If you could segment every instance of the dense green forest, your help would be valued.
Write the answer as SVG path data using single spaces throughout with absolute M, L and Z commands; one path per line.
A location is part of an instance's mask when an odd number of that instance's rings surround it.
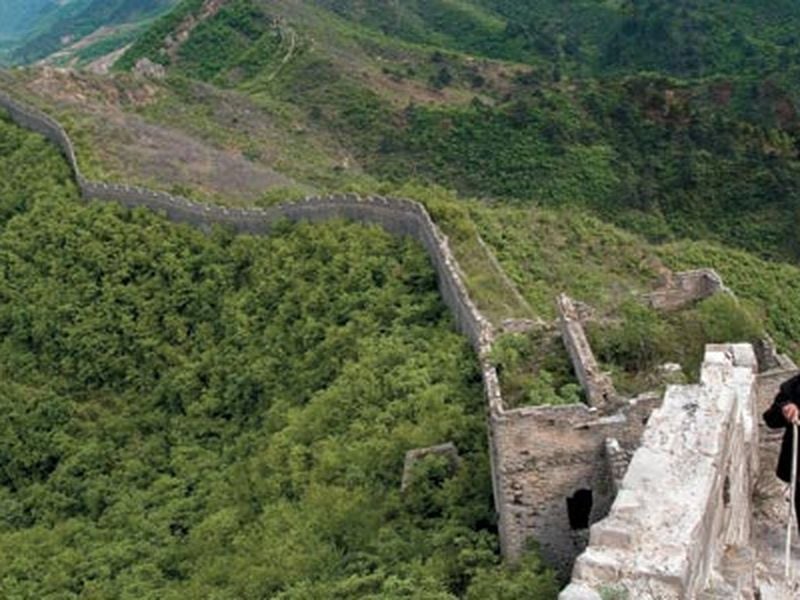
M 156 187 L 204 200 L 266 204 L 312 193 L 343 190 L 404 195 L 422 201 L 451 240 L 473 297 L 497 325 L 506 317 L 553 320 L 555 295 L 563 291 L 589 304 L 597 318 L 586 327 L 597 356 L 621 392 L 631 395 L 663 386 L 659 366 L 677 361 L 693 379 L 707 341 L 749 341 L 767 332 L 793 357 L 800 358 L 800 68 L 800 5 L 791 0 L 429 0 L 230 0 L 211 10 L 204 0 L 183 0 L 145 30 L 125 29 L 79 52 L 84 61 L 131 42 L 111 77 L 34 69 L 0 72 L 2 84 L 60 119 L 74 139 L 86 175 Z M 372 228 L 344 224 L 284 226 L 271 238 L 236 237 L 221 229 L 207 236 L 145 212 L 80 202 L 63 159 L 43 140 L 0 120 L 0 372 L 0 406 L 8 416 L 0 425 L 0 596 L 72 598 L 394 598 L 496 600 L 555 597 L 557 584 L 532 549 L 517 569 L 499 565 L 479 375 L 471 349 L 458 334 L 436 291 L 434 275 L 420 247 Z M 581 400 L 564 347 L 546 326 L 526 334 L 501 336 L 493 353 L 509 407 Z M 148 20 L 168 3 L 82 0 L 63 5 L 66 17 L 13 48 L 0 37 L 0 53 L 24 63 L 59 48 L 72 32 L 83 35 L 103 24 Z M 290 183 L 248 200 L 225 195 L 236 175 L 216 188 L 178 177 L 184 164 L 200 164 L 201 145 L 288 176 Z M 668 316 L 644 307 L 639 298 L 665 269 L 716 268 L 738 298 L 720 295 Z M 412 488 L 399 491 L 405 451 L 452 440 L 462 456 L 458 471 L 433 457 L 421 462 Z M 166 78 L 146 78 L 131 72 L 143 56 L 166 66 Z M 163 161 L 176 161 L 175 182 L 155 169 L 145 151 L 160 145 Z M 31 13 L 14 1 L 18 22 L 30 23 Z
M 143 211 L 79 202 L 65 162 L 45 140 L 0 120 L 0 359 L 2 420 L 0 435 L 0 580 L 5 597 L 36 598 L 493 598 L 554 597 L 555 581 L 531 553 L 518 571 L 500 568 L 493 520 L 482 396 L 476 362 L 466 341 L 457 335 L 437 292 L 433 272 L 421 248 L 373 228 L 343 224 L 288 226 L 269 238 L 236 237 L 220 230 L 209 236 Z M 463 460 L 454 474 L 435 458 L 420 463 L 415 482 L 404 494 L 398 489 L 406 449 L 453 440 Z
M 654 0 L 599 1 L 595 0 L 428 0 L 394 1 L 324 0 L 304 9 L 323 15 L 334 15 L 344 22 L 409 43 L 477 56 L 553 68 L 571 75 L 615 74 L 620 72 L 655 71 L 683 76 L 728 75 L 782 69 L 796 61 L 800 47 L 796 31 L 800 16 L 800 10 L 792 0 L 739 0 L 735 2 L 684 0 L 669 2 Z M 290 11 L 281 3 L 268 3 L 257 0 L 235 0 L 231 5 L 277 14 Z M 149 36 L 133 49 L 133 54 L 155 56 L 157 38 Z M 183 0 L 179 13 L 195 11 L 202 5 L 202 0 Z M 223 33 L 220 24 L 225 17 L 217 21 L 217 32 Z M 229 15 L 238 9 L 225 8 Z

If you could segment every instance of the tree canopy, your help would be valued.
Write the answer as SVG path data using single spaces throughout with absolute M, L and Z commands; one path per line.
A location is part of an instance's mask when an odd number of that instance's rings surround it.
M 142 210 L 127 211 L 113 205 L 81 204 L 61 158 L 40 138 L 0 121 L 0 340 L 0 409 L 5 416 L 0 425 L 0 586 L 8 597 L 69 598 L 437 598 L 472 597 L 496 578 L 520 597 L 554 597 L 554 579 L 531 555 L 526 571 L 506 572 L 500 568 L 492 507 L 481 390 L 476 361 L 467 342 L 457 334 L 435 287 L 435 277 L 423 251 L 409 240 L 394 238 L 379 229 L 343 223 L 285 226 L 268 238 L 234 236 L 222 230 L 206 235 Z M 402 494 L 399 486 L 405 450 L 452 440 L 462 456 L 461 467 L 452 474 L 433 458 L 420 463 L 414 485 Z

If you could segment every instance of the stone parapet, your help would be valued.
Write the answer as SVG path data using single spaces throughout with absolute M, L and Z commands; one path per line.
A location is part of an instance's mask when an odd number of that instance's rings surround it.
M 757 360 L 750 344 L 707 346 L 700 385 L 672 386 L 667 390 L 662 407 L 653 413 L 607 518 L 591 527 L 589 548 L 576 560 L 572 583 L 560 594 L 560 600 L 575 600 L 615 589 L 631 598 L 685 599 L 697 597 L 707 586 L 724 553 L 731 548 L 748 547 L 751 535 L 752 491 L 758 469 L 758 437 L 756 423 L 756 384 Z
M 660 395 L 647 395 L 618 404 L 615 412 L 607 414 L 582 404 L 559 406 L 524 407 L 494 415 L 491 429 L 494 437 L 495 464 L 498 472 L 498 511 L 501 518 L 505 556 L 513 560 L 521 555 L 528 540 L 535 539 L 544 558 L 564 578 L 568 577 L 573 561 L 585 549 L 589 526 L 606 516 L 616 494 L 615 465 L 608 459 L 606 439 L 615 438 L 620 455 L 630 455 L 639 445 L 641 435 L 651 413 L 662 401 Z

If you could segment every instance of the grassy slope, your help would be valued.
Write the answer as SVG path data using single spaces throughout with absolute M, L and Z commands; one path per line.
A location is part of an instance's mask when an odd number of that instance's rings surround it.
M 601 226 L 586 215 L 572 225 L 586 239 L 584 248 L 571 248 L 572 231 L 535 255 L 527 236 L 542 236 L 566 214 L 592 212 L 660 242 L 683 238 L 710 239 L 778 258 L 795 257 L 798 248 L 795 207 L 798 163 L 793 139 L 799 129 L 791 91 L 773 79 L 724 77 L 688 81 L 652 75 L 590 80 L 554 81 L 554 74 L 541 67 L 470 59 L 449 41 L 443 24 L 420 16 L 434 6 L 388 3 L 385 11 L 366 11 L 344 20 L 349 3 L 329 3 L 330 12 L 298 2 L 265 3 L 235 0 L 211 20 L 201 24 L 172 59 L 160 51 L 163 36 L 186 16 L 180 11 L 165 19 L 133 48 L 121 66 L 145 55 L 168 64 L 173 75 L 153 101 L 133 109 L 155 123 L 169 123 L 222 147 L 239 147 L 256 157 L 268 147 L 232 124 L 218 107 L 236 97 L 247 97 L 277 125 L 268 141 L 283 151 L 264 158 L 317 189 L 398 190 L 438 206 L 446 229 L 473 232 L 472 217 L 537 312 L 550 317 L 552 297 L 562 288 L 606 308 L 618 305 L 632 288 L 646 289 L 658 260 L 640 239 L 630 243 L 631 252 L 607 253 L 610 242 L 594 231 Z M 495 319 L 529 314 L 527 307 L 509 297 L 469 232 L 457 244 L 474 289 Z M 542 4 L 542 12 L 557 30 L 564 14 L 582 15 L 581 26 L 595 30 L 627 17 L 612 7 L 577 3 L 569 9 Z M 467 195 L 480 194 L 556 210 L 518 208 L 454 211 L 455 197 L 428 185 L 436 181 Z M 465 8 L 464 3 L 444 3 L 461 15 L 445 27 L 485 27 L 498 33 L 498 18 L 524 9 L 519 3 L 497 3 L 495 16 Z M 95 158 L 104 142 L 86 138 L 80 151 L 91 166 L 109 163 Z M 188 81 L 187 77 L 201 78 L 229 90 L 223 95 Z M 772 322 L 770 326 L 786 347 L 794 330 Z M 593 60 L 602 61 L 602 38 L 590 36 Z M 276 190 L 263 198 L 269 203 L 296 192 Z M 335 148 L 347 149 L 334 164 L 326 158 Z M 133 90 L 143 83 L 117 78 Z M 437 79 L 444 69 L 451 78 L 444 85 Z M 298 140 L 314 140 L 316 153 Z M 514 233 L 517 220 L 531 227 Z M 454 51 L 439 51 L 434 42 Z M 419 179 L 427 185 L 404 184 Z
M 678 238 L 713 239 L 773 257 L 795 258 L 800 251 L 796 223 L 800 163 L 797 152 L 800 124 L 795 107 L 795 89 L 773 63 L 745 69 L 725 53 L 707 70 L 714 78 L 685 80 L 642 74 L 607 78 L 568 80 L 551 68 L 559 62 L 540 49 L 539 57 L 514 56 L 530 65 L 471 60 L 445 35 L 448 27 L 482 27 L 484 32 L 499 30 L 497 18 L 465 9 L 462 3 L 444 3 L 460 15 L 444 23 L 423 17 L 436 4 L 388 4 L 380 10 L 356 10 L 348 21 L 338 16 L 354 9 L 349 3 L 329 2 L 332 13 L 296 2 L 265 6 L 253 0 L 237 0 L 200 26 L 172 59 L 160 51 L 164 31 L 142 39 L 123 60 L 122 67 L 143 55 L 170 64 L 172 71 L 234 89 L 268 105 L 291 106 L 316 131 L 328 131 L 371 176 L 397 182 L 419 179 L 453 188 L 463 193 L 538 202 L 549 206 L 580 205 L 657 241 Z M 680 10 L 663 13 L 644 7 L 634 17 L 676 28 L 674 21 L 721 22 L 721 8 L 714 3 L 702 16 Z M 587 58 L 572 72 L 635 72 L 651 63 L 602 65 Z M 756 10 L 748 4 L 736 18 L 756 33 L 777 40 L 776 21 L 755 29 Z M 630 39 L 624 45 L 637 50 L 643 43 L 634 36 L 636 27 L 617 25 Z M 604 21 L 584 4 L 577 5 L 587 21 L 597 27 Z M 715 43 L 722 43 L 721 24 L 703 34 Z M 502 4 L 496 8 L 506 15 L 522 9 Z M 663 71 L 692 74 L 691 70 L 659 66 Z M 288 64 L 282 64 L 290 40 L 293 50 Z M 552 5 L 545 12 L 555 19 L 558 13 Z M 599 40 L 591 56 L 601 55 Z M 271 25 L 277 15 L 289 20 Z

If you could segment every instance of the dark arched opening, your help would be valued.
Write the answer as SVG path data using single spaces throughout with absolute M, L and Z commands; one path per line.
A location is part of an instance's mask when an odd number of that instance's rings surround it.
M 571 529 L 577 530 L 589 528 L 591 512 L 593 503 L 593 495 L 591 490 L 587 489 L 580 489 L 570 498 L 566 499 L 568 516 Z

